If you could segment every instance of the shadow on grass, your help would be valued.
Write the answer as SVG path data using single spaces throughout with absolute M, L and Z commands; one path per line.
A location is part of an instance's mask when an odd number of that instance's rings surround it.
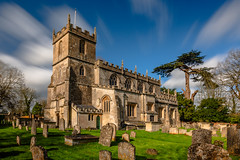
M 0 148 L 7 148 L 19 146 L 16 144 L 12 144 L 10 145 L 1 145 Z M 1 156 L 0 155 L 0 157 L 1 157 Z
M 25 153 L 22 151 L 13 151 L 9 152 L 1 152 L 0 157 L 1 158 L 5 158 L 11 156 L 16 156 L 22 153 Z
M 49 148 L 51 149 L 47 149 L 47 151 L 58 150 L 60 149 L 57 148 Z

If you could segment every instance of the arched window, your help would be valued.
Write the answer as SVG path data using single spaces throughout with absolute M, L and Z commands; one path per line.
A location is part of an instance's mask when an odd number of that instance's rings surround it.
M 109 83 L 111 86 L 116 86 L 117 84 L 117 76 L 114 74 L 113 74 L 110 76 Z
M 84 68 L 85 67 L 81 66 L 79 72 L 80 75 L 84 76 Z
M 105 96 L 102 101 L 103 107 L 103 111 L 106 112 L 110 112 L 110 100 L 109 96 Z
M 84 52 L 85 48 L 85 41 L 84 40 L 80 40 L 79 43 L 79 52 L 82 53 L 86 53 Z
M 153 93 L 153 85 L 150 85 L 149 90 L 150 93 Z
M 62 56 L 62 41 L 60 41 L 59 44 L 58 54 L 58 58 L 59 60 Z
M 129 77 L 127 80 L 126 78 L 125 85 L 126 90 L 127 89 L 131 89 L 131 79 Z
M 142 82 L 138 82 L 138 89 L 137 87 L 138 91 L 143 92 L 143 83 Z

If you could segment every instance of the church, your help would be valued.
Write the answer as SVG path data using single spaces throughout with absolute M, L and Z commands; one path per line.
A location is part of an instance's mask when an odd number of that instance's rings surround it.
M 118 129 L 128 126 L 143 126 L 148 122 L 163 124 L 164 125 L 179 126 L 180 120 L 177 106 L 178 104 L 176 94 L 161 91 L 161 81 L 148 76 L 148 72 L 144 75 L 137 72 L 136 66 L 135 71 L 129 70 L 123 66 L 123 61 L 120 67 L 96 58 L 96 49 L 97 37 L 96 28 L 94 28 L 94 33 L 90 34 L 87 30 L 83 31 L 79 26 L 73 27 L 69 14 L 67 25 L 58 32 L 53 31 L 53 72 L 51 77 L 51 81 L 48 87 L 47 104 L 44 110 L 44 120 L 51 122 L 55 122 L 58 127 L 60 119 L 64 119 L 65 127 L 73 127 L 78 124 L 82 128 L 95 128 L 99 129 L 108 123 L 114 123 Z

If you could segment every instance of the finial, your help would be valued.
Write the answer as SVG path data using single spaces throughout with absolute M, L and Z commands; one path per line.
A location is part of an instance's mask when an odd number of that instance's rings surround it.
M 137 66 L 135 64 L 135 71 L 137 74 Z
M 94 35 L 98 34 L 96 32 L 96 27 L 94 27 Z
M 76 7 L 75 9 L 74 22 L 74 28 L 76 28 L 76 18 L 77 14 L 76 11 Z
M 68 24 L 70 24 L 71 19 L 70 18 L 70 14 L 68 14 Z
M 55 35 L 55 29 L 53 29 L 53 33 L 51 34 Z
M 123 68 L 124 64 L 122 59 L 121 67 Z
M 148 76 L 148 70 L 146 70 L 146 76 Z

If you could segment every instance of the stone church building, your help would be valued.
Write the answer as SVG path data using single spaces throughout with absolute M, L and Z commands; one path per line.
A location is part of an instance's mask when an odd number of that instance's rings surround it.
M 97 35 L 95 27 L 92 36 L 87 30 L 83 31 L 78 26 L 74 27 L 70 22 L 70 14 L 67 25 L 58 32 L 53 31 L 53 73 L 51 77 L 51 82 L 48 87 L 48 92 L 47 105 L 44 111 L 44 117 L 46 121 L 56 122 L 57 127 L 59 124 L 59 120 L 64 118 L 66 127 L 72 127 L 79 124 L 82 128 L 99 128 L 108 123 L 115 123 L 118 129 L 127 125 L 144 126 L 146 122 L 150 122 L 176 126 L 180 123 L 177 105 L 176 91 L 174 95 L 167 92 L 160 92 L 161 82 L 162 81 L 149 77 L 147 73 L 145 75 L 138 73 L 135 66 L 135 71 L 129 70 L 123 67 L 123 61 L 121 66 L 114 65 L 102 60 L 96 60 L 96 49 Z

